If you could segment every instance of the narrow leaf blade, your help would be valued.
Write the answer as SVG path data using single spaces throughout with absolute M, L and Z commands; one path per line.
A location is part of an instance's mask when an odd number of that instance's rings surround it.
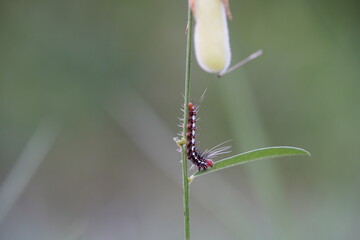
M 202 175 L 223 169 L 241 164 L 252 161 L 262 159 L 287 156 L 303 155 L 312 156 L 309 152 L 303 149 L 295 147 L 283 146 L 272 147 L 262 148 L 250 151 L 233 156 L 219 161 L 214 163 L 213 167 L 204 171 L 197 172 L 190 177 L 190 180 L 198 176 Z

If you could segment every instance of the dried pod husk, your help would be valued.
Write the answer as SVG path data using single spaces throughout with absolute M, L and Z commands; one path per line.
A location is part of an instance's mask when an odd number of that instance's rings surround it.
M 231 63 L 231 52 L 230 48 L 228 26 L 227 21 L 227 17 L 231 18 L 231 16 L 228 5 L 228 0 L 190 0 L 190 4 L 195 18 L 194 39 L 195 52 L 196 58 L 201 68 L 208 72 L 220 74 L 225 73 Z

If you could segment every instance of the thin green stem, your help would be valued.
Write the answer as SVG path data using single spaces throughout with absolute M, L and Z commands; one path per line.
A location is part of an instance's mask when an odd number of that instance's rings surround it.
M 190 219 L 189 214 L 190 216 L 189 207 L 189 187 L 188 170 L 186 148 L 186 135 L 187 127 L 188 111 L 188 107 L 190 96 L 190 76 L 191 62 L 192 44 L 191 44 L 193 32 L 193 18 L 190 7 L 188 9 L 188 21 L 187 38 L 186 61 L 185 81 L 185 85 L 184 102 L 183 131 L 182 138 L 183 136 L 182 155 L 182 161 L 183 183 L 183 196 L 184 216 L 185 240 L 190 240 Z
M 189 184 L 188 175 L 186 154 L 186 150 L 185 147 L 183 147 L 182 152 L 182 157 L 183 183 L 183 195 L 184 215 L 184 220 L 185 234 L 185 238 L 186 240 L 190 240 L 190 226 L 189 207 Z

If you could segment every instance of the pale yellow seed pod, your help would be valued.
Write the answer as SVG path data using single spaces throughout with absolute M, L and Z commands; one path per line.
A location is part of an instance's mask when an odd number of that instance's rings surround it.
M 198 63 L 206 72 L 222 74 L 225 73 L 229 66 L 231 61 L 231 54 L 227 21 L 227 15 L 230 19 L 231 15 L 228 6 L 228 0 L 190 0 L 190 4 L 195 18 L 194 39 L 195 52 Z

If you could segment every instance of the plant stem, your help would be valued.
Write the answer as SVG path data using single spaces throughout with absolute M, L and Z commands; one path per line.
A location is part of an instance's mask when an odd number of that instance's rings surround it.
M 189 112 L 188 111 L 188 107 L 190 96 L 190 76 L 191 62 L 192 44 L 191 44 L 193 32 L 193 18 L 190 7 L 189 5 L 188 10 L 188 22 L 187 37 L 186 60 L 185 83 L 184 103 L 183 130 L 182 136 L 185 144 L 182 145 L 182 161 L 183 183 L 183 196 L 184 216 L 185 240 L 190 240 L 190 219 L 189 214 L 190 216 L 189 207 L 189 190 L 188 167 L 187 162 L 186 143 L 187 121 Z
M 182 156 L 183 184 L 183 195 L 184 215 L 184 220 L 185 234 L 185 238 L 186 240 L 190 240 L 190 227 L 189 208 L 189 184 L 188 175 L 187 164 L 186 153 L 186 149 L 187 148 L 183 147 L 182 152 Z

